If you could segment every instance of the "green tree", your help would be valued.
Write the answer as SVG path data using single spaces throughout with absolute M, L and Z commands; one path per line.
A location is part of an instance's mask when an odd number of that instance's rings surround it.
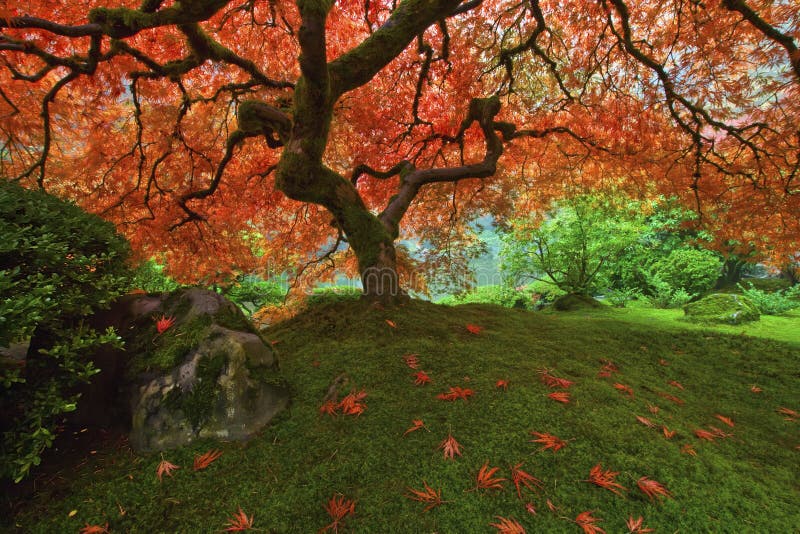
M 530 279 L 550 281 L 560 289 L 570 293 L 588 294 L 606 287 L 617 262 L 627 250 L 637 242 L 643 230 L 643 220 L 639 212 L 639 203 L 627 199 L 591 194 L 554 202 L 546 213 L 513 221 L 510 229 L 502 238 L 503 244 L 500 252 L 502 272 L 516 285 Z

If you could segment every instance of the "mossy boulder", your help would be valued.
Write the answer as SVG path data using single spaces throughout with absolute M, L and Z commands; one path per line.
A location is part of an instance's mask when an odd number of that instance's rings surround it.
M 715 293 L 684 306 L 685 320 L 693 322 L 736 324 L 759 320 L 760 314 L 758 309 L 753 302 L 741 295 L 735 294 Z
M 260 337 L 236 306 L 219 294 L 198 287 L 157 294 L 129 295 L 120 300 L 101 320 L 115 325 L 126 342 L 119 388 L 129 407 L 131 445 L 138 450 L 157 450 L 185 445 L 199 438 L 246 439 L 259 430 L 288 405 L 290 392 L 281 377 L 274 348 Z M 156 322 L 163 317 L 174 319 L 172 326 L 159 333 Z
M 602 306 L 602 304 L 591 296 L 586 294 L 574 293 L 569 293 L 556 298 L 553 303 L 553 308 L 559 311 L 579 311 L 579 310 L 596 308 Z

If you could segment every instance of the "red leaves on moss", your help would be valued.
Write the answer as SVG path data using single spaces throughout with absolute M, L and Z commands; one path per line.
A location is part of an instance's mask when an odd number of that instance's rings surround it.
M 591 468 L 588 481 L 589 482 L 612 492 L 618 495 L 622 495 L 619 490 L 625 490 L 627 489 L 615 481 L 615 477 L 620 473 L 609 470 L 603 470 L 601 464 L 598 464 Z
M 672 496 L 670 492 L 660 483 L 645 476 L 643 476 L 637 481 L 637 485 L 641 491 L 651 499 L 664 497 L 671 498 Z
M 223 453 L 219 450 L 212 449 L 205 453 L 199 456 L 195 457 L 193 465 L 193 470 L 196 471 L 205 469 L 212 463 L 218 459 Z

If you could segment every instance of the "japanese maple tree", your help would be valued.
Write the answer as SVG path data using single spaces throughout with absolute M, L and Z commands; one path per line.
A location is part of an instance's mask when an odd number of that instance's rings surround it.
M 714 230 L 737 228 L 738 239 L 785 255 L 798 249 L 800 69 L 800 12 L 795 1 L 731 0 L 665 1 L 349 0 L 145 0 L 141 1 L 0 0 L 0 174 L 72 199 L 117 223 L 142 256 L 159 255 L 180 278 L 208 280 L 269 263 L 277 271 L 310 264 L 314 274 L 346 244 L 368 296 L 391 302 L 404 294 L 397 274 L 408 270 L 410 259 L 395 246 L 401 234 L 448 246 L 464 241 L 473 217 L 541 206 L 575 188 L 618 187 L 646 194 L 674 194 L 700 212 L 699 222 Z

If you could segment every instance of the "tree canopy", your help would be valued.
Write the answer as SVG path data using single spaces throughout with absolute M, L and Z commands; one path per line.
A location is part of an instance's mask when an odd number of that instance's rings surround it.
M 369 294 L 394 293 L 407 262 L 393 247 L 400 235 L 445 243 L 462 238 L 470 220 L 485 212 L 499 216 L 544 205 L 569 191 L 611 186 L 643 195 L 673 194 L 699 212 L 698 221 L 726 241 L 750 243 L 776 258 L 800 249 L 800 49 L 800 6 L 796 0 L 526 1 L 488 0 L 297 0 L 127 0 L 108 7 L 102 0 L 0 0 L 0 174 L 72 199 L 118 224 L 140 255 L 162 257 L 182 279 L 209 279 L 268 265 L 282 272 L 349 245 Z

